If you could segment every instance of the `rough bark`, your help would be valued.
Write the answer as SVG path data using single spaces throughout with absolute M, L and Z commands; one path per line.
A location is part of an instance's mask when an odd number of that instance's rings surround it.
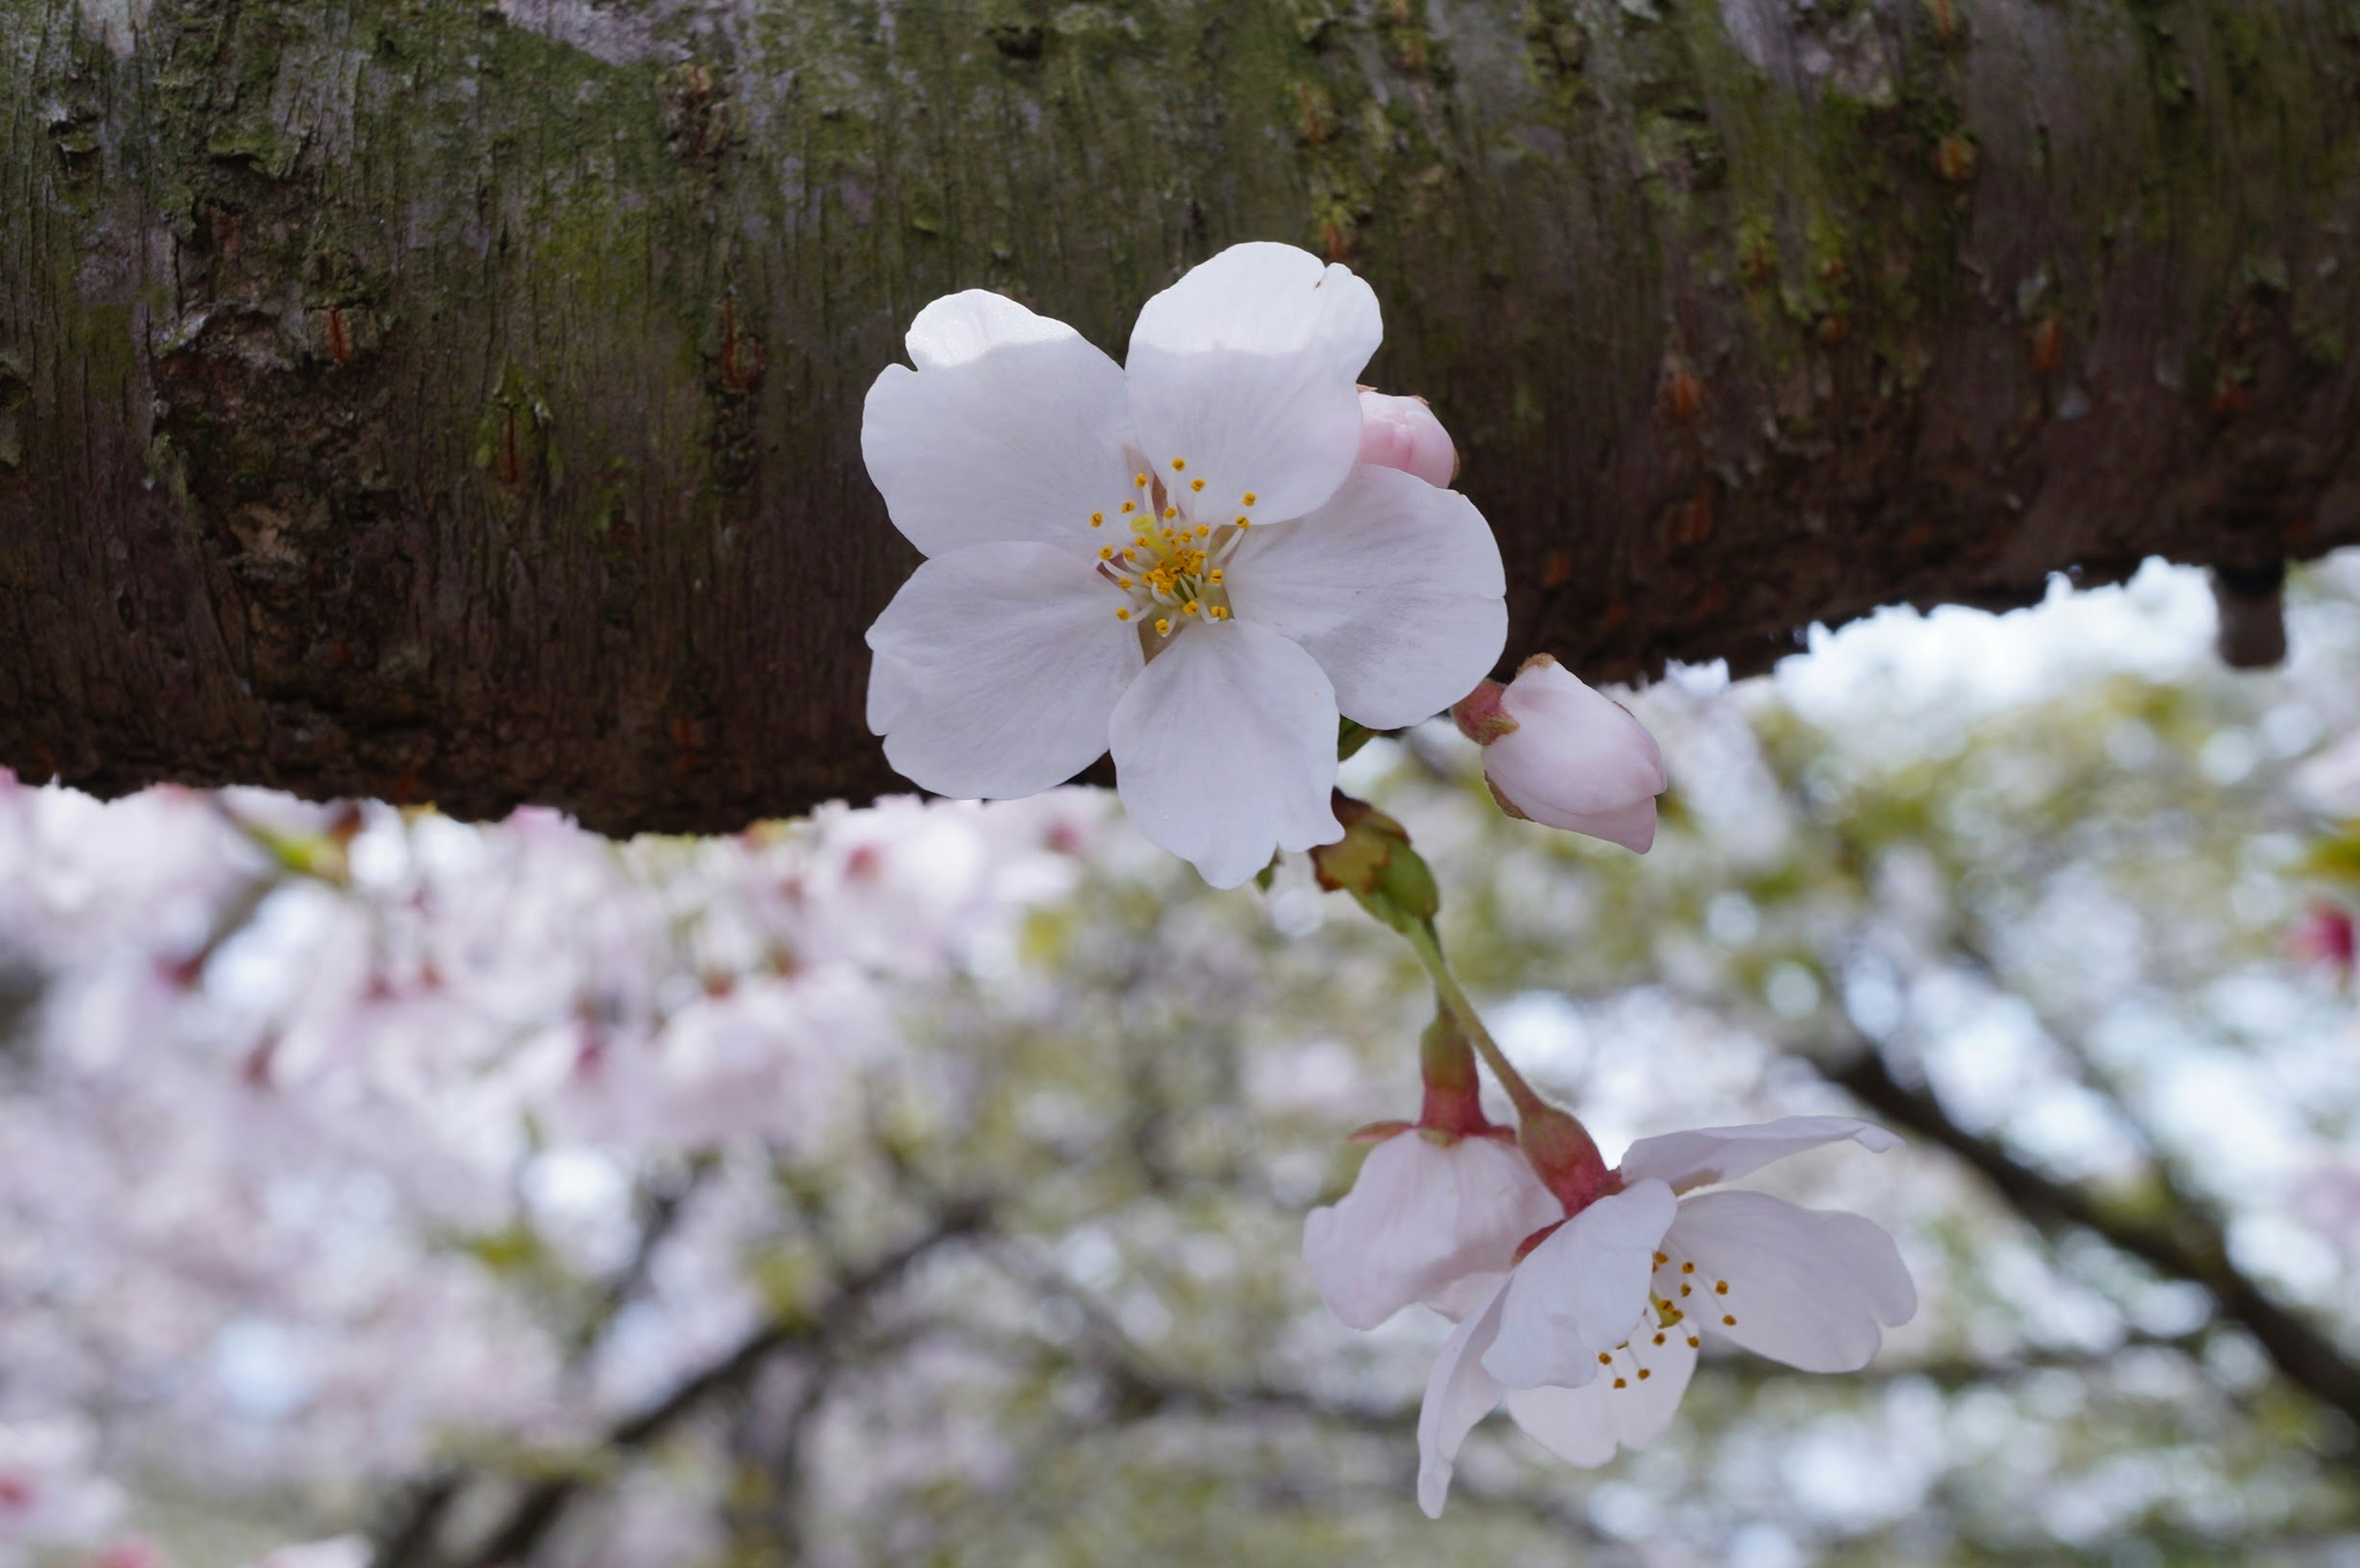
M 1389 315 L 1376 380 L 1431 397 L 1465 448 L 1465 486 L 1496 524 L 1511 567 L 1512 659 L 1546 647 L 1598 679 L 1718 655 L 1756 669 L 1805 625 L 1896 600 L 2020 603 L 2060 568 L 2106 577 L 2155 552 L 2263 582 L 2281 561 L 2359 539 L 2360 315 L 2360 21 L 2328 0 L 0 0 L 0 764 L 109 793 L 163 778 L 430 800 L 469 815 L 543 800 L 605 829 L 711 830 L 896 786 L 861 722 L 865 626 L 912 565 L 858 463 L 860 396 L 920 303 L 965 285 L 1003 289 L 1119 351 L 1138 302 L 1202 255 L 1251 236 L 1306 242 L 1366 271 Z

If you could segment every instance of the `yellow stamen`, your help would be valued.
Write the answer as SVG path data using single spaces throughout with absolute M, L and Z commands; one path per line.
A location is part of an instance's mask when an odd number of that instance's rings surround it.
M 1149 484 L 1149 477 L 1144 472 L 1135 475 L 1135 486 L 1143 487 Z
M 1200 492 L 1204 489 L 1206 482 L 1201 478 L 1190 482 L 1191 492 Z
M 1257 497 L 1254 492 L 1247 492 L 1243 497 L 1243 504 L 1248 506 L 1253 506 L 1256 503 Z
M 1665 1345 L 1666 1337 L 1665 1334 L 1659 1332 L 1653 1335 L 1653 1344 L 1659 1346 Z
M 1691 1287 L 1684 1282 L 1680 1287 L 1679 1293 L 1684 1299 L 1691 1294 Z
M 1098 557 L 1103 561 L 1110 561 L 1115 553 L 1112 547 L 1102 547 Z
M 1133 580 L 1127 577 L 1118 578 L 1119 586 L 1125 590 L 1130 590 L 1134 586 Z
M 1209 536 L 1210 525 L 1199 524 L 1195 530 L 1196 537 L 1205 538 Z
M 1131 618 L 1131 611 L 1128 606 L 1117 608 L 1116 615 L 1118 619 L 1126 622 Z
M 1612 1387 L 1617 1389 L 1626 1388 L 1628 1385 L 1626 1378 L 1618 1377 L 1614 1381 Z
M 1164 518 L 1168 520 L 1177 516 L 1177 506 L 1167 506 L 1163 515 Z
M 1135 510 L 1134 504 L 1130 502 L 1124 502 L 1120 509 L 1122 513 L 1128 514 Z
M 1612 1358 L 1609 1353 L 1600 1353 L 1598 1356 L 1599 1363 L 1602 1366 L 1611 1366 Z
M 1198 614 L 1199 610 L 1199 602 L 1192 599 L 1183 605 L 1183 614 L 1192 615 Z
M 1722 1321 L 1725 1326 L 1735 1326 L 1737 1321 L 1733 1315 L 1728 1315 L 1724 1314 Z
M 1644 1381 L 1652 1376 L 1651 1369 L 1642 1367 L 1637 1372 L 1638 1378 Z
M 1687 1338 L 1687 1344 L 1691 1348 L 1697 1348 L 1700 1346 L 1700 1339 L 1692 1335 Z
M 1681 1266 L 1681 1271 L 1683 1275 L 1693 1274 L 1696 1267 L 1693 1261 L 1686 1261 Z
M 1721 1280 L 1716 1282 L 1714 1289 L 1717 1295 L 1726 1295 L 1730 1290 L 1729 1283 L 1725 1280 Z
M 1175 472 L 1185 471 L 1185 460 L 1176 458 L 1172 461 L 1171 465 Z
M 1159 617 L 1155 624 L 1155 628 L 1159 636 L 1169 636 L 1172 629 L 1172 624 L 1168 617 Z
M 1101 511 L 1092 513 L 1091 521 L 1091 527 L 1103 527 L 1105 514 Z
M 1669 1260 L 1667 1255 L 1666 1255 L 1658 1251 L 1653 1254 L 1654 1263 L 1656 1268 L 1660 1268 L 1666 1265 Z
M 1222 569 L 1215 569 L 1209 573 L 1208 582 L 1215 585 L 1220 585 L 1224 580 L 1224 573 Z

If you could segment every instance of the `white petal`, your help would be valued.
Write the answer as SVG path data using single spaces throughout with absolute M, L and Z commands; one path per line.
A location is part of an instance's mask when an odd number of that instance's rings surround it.
M 1656 1275 L 1655 1288 L 1688 1314 L 1686 1322 L 1774 1360 L 1812 1372 L 1851 1372 L 1867 1365 L 1881 1345 L 1881 1327 L 1906 1323 L 1917 1310 L 1914 1286 L 1889 1235 L 1865 1217 L 1847 1213 L 1808 1209 L 1755 1191 L 1724 1191 L 1683 1200 L 1663 1248 L 1670 1260 Z M 1677 1296 L 1679 1282 L 1692 1286 L 1690 1297 Z M 1695 1272 L 1683 1274 L 1680 1265 L 1693 1260 Z
M 1463 1275 L 1424 1299 L 1422 1304 L 1455 1323 L 1460 1321 L 1470 1312 L 1480 1306 L 1507 1277 L 1507 1269 L 1480 1271 Z
M 1243 621 L 1272 627 L 1304 647 L 1330 675 L 1343 714 L 1372 728 L 1394 728 L 1422 721 L 1466 695 L 1499 659 L 1506 631 L 1503 569 L 1492 531 L 1470 501 L 1394 469 L 1358 465 L 1327 505 L 1301 521 L 1245 531 L 1225 574 L 1234 613 Z
M 1430 1518 L 1440 1518 L 1459 1451 L 1468 1432 L 1497 1406 L 1505 1389 L 1482 1366 L 1482 1359 L 1497 1333 L 1509 1281 L 1505 1281 L 1461 1321 L 1438 1355 L 1422 1402 L 1417 1432 L 1420 1457 L 1418 1493 L 1420 1508 Z
M 1145 305 L 1133 330 L 1127 365 L 1136 440 L 1195 517 L 1222 522 L 1244 509 L 1243 495 L 1254 493 L 1253 518 L 1276 522 L 1302 516 L 1326 500 L 1351 467 L 1360 448 L 1361 419 L 1356 376 L 1382 338 L 1382 316 L 1369 285 L 1340 266 L 1325 266 L 1306 251 L 1277 244 L 1254 243 L 1231 247 L 1196 267 Z M 1169 467 L 1174 459 L 1185 461 L 1185 481 Z M 1202 493 L 1179 487 L 1200 478 L 1207 483 Z
M 1329 804 L 1336 768 L 1337 713 L 1332 685 L 1312 657 L 1277 633 L 1235 621 L 1184 626 L 1121 698 L 1109 724 L 1120 796 L 1131 818 L 1153 842 L 1190 861 L 1215 887 L 1235 887 L 1262 869 L 1278 849 L 1300 850 L 1336 840 L 1343 833 Z
M 1404 471 L 1437 486 L 1449 486 L 1458 471 L 1458 453 L 1447 431 L 1424 397 L 1390 396 L 1370 388 L 1360 391 L 1362 426 L 1359 462 Z
M 1588 1206 L 1532 1251 L 1512 1273 L 1499 1333 L 1485 1358 L 1486 1369 L 1510 1388 L 1582 1387 L 1601 1373 L 1599 1358 L 1629 1338 L 1646 1312 L 1655 1251 L 1673 1220 L 1677 1202 L 1666 1185 L 1645 1180 Z
M 1683 1326 L 1635 1334 L 1628 1349 L 1616 1352 L 1613 1367 L 1601 1368 L 1600 1377 L 1582 1388 L 1545 1388 L 1509 1390 L 1506 1399 L 1510 1415 L 1520 1427 L 1562 1461 L 1583 1468 L 1607 1464 L 1620 1448 L 1638 1450 L 1656 1440 L 1668 1425 L 1689 1382 L 1699 1356 Z
M 1518 727 L 1485 746 L 1485 775 L 1499 793 L 1535 822 L 1604 837 L 1643 851 L 1653 838 L 1653 798 L 1666 788 L 1666 779 L 1659 748 L 1652 736 L 1628 710 L 1592 689 L 1553 659 L 1543 657 L 1527 661 L 1500 697 L 1502 708 Z M 1644 801 L 1645 832 L 1639 833 L 1636 809 Z
M 867 466 L 901 532 L 928 556 L 989 541 L 1051 539 L 1088 535 L 1091 512 L 1113 507 L 1131 494 L 1124 374 L 1109 356 L 1067 327 L 994 293 L 973 289 L 937 299 L 920 312 L 907 337 L 916 370 L 890 365 L 871 387 L 864 410 L 862 445 Z
M 1879 1154 L 1898 1146 L 1901 1140 L 1881 1127 L 1854 1118 L 1830 1116 L 1801 1116 L 1780 1118 L 1770 1123 L 1688 1130 L 1636 1140 L 1625 1152 L 1620 1169 L 1626 1181 L 1648 1177 L 1664 1181 L 1677 1192 L 1738 1179 L 1780 1159 L 1827 1144 L 1850 1139 Z
M 1517 1244 L 1562 1212 L 1519 1149 L 1484 1138 L 1462 1138 L 1444 1147 L 1414 1131 L 1389 1138 L 1371 1150 L 1349 1192 L 1337 1205 L 1314 1209 L 1306 1218 L 1304 1258 L 1324 1298 L 1338 1317 L 1353 1329 L 1372 1329 L 1404 1307 L 1448 1290 L 1457 1281 L 1480 1271 L 1496 1276 L 1509 1269 Z
M 953 797 L 1006 799 L 1032 794 L 1064 781 L 1106 750 L 1110 714 L 1143 663 L 1135 626 L 1115 618 L 1123 595 L 1094 574 L 1095 553 L 1086 542 L 1069 545 L 1005 542 L 976 546 L 923 562 L 867 634 L 877 657 L 872 671 L 870 715 L 886 719 L 885 753 L 896 770 L 924 789 Z

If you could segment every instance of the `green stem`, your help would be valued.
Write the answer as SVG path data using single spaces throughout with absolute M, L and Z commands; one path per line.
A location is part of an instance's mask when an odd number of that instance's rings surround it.
M 1495 1074 L 1522 1118 L 1550 1108 L 1502 1053 L 1452 971 L 1431 922 L 1419 922 L 1403 928 L 1404 935 L 1427 972 L 1438 996 L 1470 1041 Z

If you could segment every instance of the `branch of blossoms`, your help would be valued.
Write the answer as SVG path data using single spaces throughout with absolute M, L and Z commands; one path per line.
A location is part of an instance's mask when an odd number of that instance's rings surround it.
M 1504 573 L 1487 522 L 1453 490 L 1457 457 L 1431 409 L 1357 383 L 1382 332 L 1374 293 L 1348 269 L 1281 245 L 1244 245 L 1215 256 L 1143 307 L 1122 367 L 1065 327 L 987 291 L 951 295 L 922 310 L 906 338 L 912 363 L 881 373 L 864 408 L 863 453 L 894 524 L 927 558 L 872 627 L 869 720 L 900 772 L 937 793 L 989 798 L 1037 793 L 1110 753 L 1121 800 L 1135 826 L 1222 888 L 1267 874 L 1278 853 L 1309 851 L 1317 877 L 1404 938 L 1432 979 L 1442 1012 L 1421 1046 L 1426 1094 L 1418 1120 L 1362 1129 L 1373 1149 L 1350 1196 L 1306 1221 L 1306 1259 L 1342 1320 L 1364 1328 L 1420 1300 L 1462 1321 L 1437 1367 L 1420 1420 L 1420 1506 L 1438 1515 L 1460 1441 L 1504 1396 L 1517 1422 L 1568 1462 L 1590 1466 L 1654 1439 L 1670 1420 L 1707 1333 L 1808 1370 L 1856 1370 L 1916 1308 L 1914 1289 L 1888 1236 L 1859 1216 L 1813 1213 L 1758 1193 L 1688 1194 L 1806 1148 L 1845 1139 L 1884 1149 L 1890 1136 L 1844 1118 L 1809 1118 L 1644 1139 L 1612 1169 L 1579 1120 L 1540 1097 L 1499 1049 L 1441 951 L 1437 882 L 1400 822 L 1335 788 L 1338 763 L 1371 732 L 1406 727 L 1446 707 L 1484 751 L 1484 777 L 1503 812 L 1647 851 L 1666 779 L 1660 751 L 1635 718 L 1543 655 L 1502 686 L 1485 678 L 1505 644 Z M 1479 1103 L 1478 1055 L 1510 1095 L 1516 1128 L 1492 1127 Z

